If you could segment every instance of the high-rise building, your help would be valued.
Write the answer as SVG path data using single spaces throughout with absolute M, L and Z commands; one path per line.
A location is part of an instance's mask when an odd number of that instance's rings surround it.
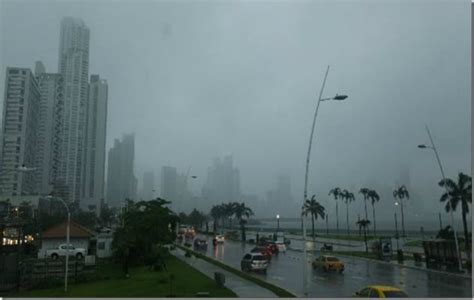
M 39 122 L 40 108 L 40 90 L 36 80 L 30 69 L 20 68 L 8 67 L 6 71 L 5 89 L 3 111 L 3 119 L 0 159 L 0 189 L 3 194 L 16 195 L 36 193 L 36 185 L 34 172 L 18 172 L 18 168 L 24 166 L 28 168 L 34 168 L 36 160 L 36 153 L 37 131 Z
M 142 194 L 143 200 L 152 200 L 154 197 L 154 193 L 155 189 L 154 184 L 155 181 L 153 172 L 145 172 L 143 178 Z
M 80 201 L 82 188 L 83 167 L 85 155 L 86 143 L 85 139 L 86 133 L 86 116 L 88 96 L 89 49 L 89 30 L 82 20 L 70 17 L 66 17 L 61 21 L 59 52 L 58 72 L 63 76 L 64 92 L 64 104 L 61 155 L 60 159 L 61 163 L 60 176 L 68 187 L 69 191 L 69 197 L 68 201 Z
M 35 67 L 35 74 L 40 90 L 40 101 L 38 125 L 37 132 L 35 172 L 36 184 L 36 190 L 41 194 L 49 194 L 57 183 L 59 172 L 59 160 L 61 140 L 62 117 L 63 99 L 63 82 L 61 74 L 47 73 L 42 62 L 38 61 Z
M 166 200 L 171 201 L 171 205 L 172 209 L 177 210 L 177 201 L 179 201 L 178 184 L 178 176 L 176 168 L 168 166 L 163 166 L 162 169 L 161 176 L 160 197 Z
M 136 191 L 137 181 L 134 175 L 134 134 L 127 134 L 123 136 L 121 141 L 117 139 L 115 140 L 114 145 L 109 151 L 108 160 L 107 183 L 107 204 L 110 206 L 119 207 L 123 207 L 126 199 L 135 199 L 136 195 Z
M 219 204 L 224 201 L 227 202 L 239 201 L 241 196 L 240 187 L 240 177 L 239 170 L 233 166 L 233 157 L 229 155 L 225 157 L 222 161 L 218 158 L 215 158 L 212 166 L 208 168 L 207 181 L 205 186 L 203 189 L 203 197 L 209 200 L 211 205 Z
M 105 163 L 107 113 L 108 91 L 108 86 L 106 80 L 101 79 L 99 75 L 91 75 L 89 87 L 89 93 L 86 122 L 86 136 L 85 145 L 86 145 L 84 170 L 83 196 L 83 206 L 90 205 L 100 206 L 100 202 L 104 197 Z

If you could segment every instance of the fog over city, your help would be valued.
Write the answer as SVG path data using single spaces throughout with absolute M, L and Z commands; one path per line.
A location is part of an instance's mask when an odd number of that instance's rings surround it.
M 302 203 L 306 152 L 315 107 L 327 67 L 331 65 L 322 97 L 332 97 L 338 94 L 348 95 L 347 100 L 322 102 L 316 123 L 310 167 L 308 193 L 315 196 L 332 216 L 336 202 L 328 195 L 330 188 L 339 187 L 351 190 L 357 196 L 350 212 L 363 214 L 364 207 L 360 187 L 376 189 L 381 197 L 377 206 L 377 220 L 381 228 L 392 226 L 393 212 L 397 211 L 392 194 L 395 187 L 406 184 L 411 198 L 405 202 L 407 228 L 424 226 L 436 228 L 440 211 L 447 223 L 448 217 L 439 199 L 443 191 L 437 184 L 441 177 L 435 155 L 428 149 L 418 149 L 417 145 L 430 143 L 424 126 L 429 125 L 447 176 L 455 180 L 459 171 L 471 176 L 470 85 L 470 3 L 463 1 L 119 1 L 99 1 L 0 1 L 0 92 L 3 101 L 6 67 L 33 68 L 36 60 L 44 62 L 47 71 L 56 72 L 58 68 L 58 41 L 61 19 L 67 16 L 82 19 L 90 31 L 90 74 L 98 74 L 108 82 L 107 140 L 106 153 L 123 134 L 135 133 L 134 171 L 140 195 L 144 172 L 153 171 L 156 190 L 155 197 L 160 195 L 162 166 L 173 166 L 180 173 L 197 177 L 188 181 L 188 187 L 201 203 L 200 208 L 208 212 L 210 205 L 201 193 L 214 158 L 233 155 L 233 166 L 240 171 L 240 194 L 258 196 L 246 204 L 254 210 L 256 218 L 271 217 L 278 213 L 283 217 L 298 217 Z M 289 175 L 292 195 L 283 211 L 266 202 L 268 191 L 276 189 L 279 175 Z M 195 203 L 183 203 L 182 210 L 189 212 Z M 461 214 L 456 212 L 457 227 L 461 228 Z

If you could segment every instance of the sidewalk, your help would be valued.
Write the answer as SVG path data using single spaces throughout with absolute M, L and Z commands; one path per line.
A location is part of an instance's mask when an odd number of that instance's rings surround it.
M 252 282 L 246 280 L 232 273 L 231 273 L 201 259 L 199 259 L 193 256 L 192 258 L 185 257 L 185 253 L 182 249 L 177 249 L 170 252 L 174 255 L 179 259 L 185 262 L 193 267 L 213 280 L 214 280 L 214 272 L 222 272 L 225 276 L 225 286 L 234 292 L 240 297 L 245 298 L 279 298 L 274 293 Z

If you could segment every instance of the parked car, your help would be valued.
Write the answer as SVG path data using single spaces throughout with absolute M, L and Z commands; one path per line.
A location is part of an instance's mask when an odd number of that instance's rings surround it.
M 285 244 L 286 243 L 278 242 L 276 243 L 275 243 L 278 249 L 278 251 L 283 253 L 286 252 L 287 248 Z
M 66 256 L 68 251 L 68 247 L 67 244 L 60 244 L 57 249 L 50 249 L 46 250 L 46 256 L 55 259 L 59 258 L 61 256 Z M 87 250 L 83 248 L 76 248 L 71 244 L 69 244 L 69 256 L 75 256 L 77 260 L 78 259 L 81 259 L 86 256 L 87 252 Z
M 258 253 L 249 253 L 245 255 L 244 256 L 241 261 L 241 270 L 244 271 L 258 271 L 262 272 L 266 274 L 268 266 L 268 262 L 266 258 L 260 253 L 256 252 Z
M 322 255 L 313 261 L 312 265 L 314 269 L 321 269 L 325 271 L 335 270 L 341 273 L 343 272 L 345 267 L 343 262 L 334 256 Z
M 207 248 L 208 244 L 206 240 L 200 239 L 195 239 L 194 242 L 194 248 L 197 250 L 207 250 Z
M 267 247 L 263 246 L 256 246 L 258 247 L 254 247 L 251 251 L 251 253 L 259 253 L 269 262 L 271 261 L 272 257 L 272 253 Z
M 223 243 L 225 242 L 225 238 L 224 235 L 216 235 L 215 238 L 218 244 L 219 243 Z
M 400 289 L 396 287 L 388 286 L 376 285 L 372 285 L 364 288 L 354 293 L 353 297 L 376 298 L 407 298 L 408 296 L 405 292 Z

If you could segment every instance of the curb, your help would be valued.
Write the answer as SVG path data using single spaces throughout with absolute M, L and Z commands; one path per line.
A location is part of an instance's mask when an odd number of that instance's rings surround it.
M 361 259 L 363 260 L 375 262 L 385 264 L 392 265 L 405 268 L 417 270 L 421 271 L 425 271 L 435 273 L 447 275 L 460 277 L 466 279 L 472 279 L 472 276 L 471 276 L 464 274 L 460 274 L 442 271 L 424 268 L 414 266 L 410 266 L 401 264 L 388 262 L 380 260 L 373 259 L 357 256 L 341 254 L 336 254 L 339 256 Z M 288 250 L 298 252 L 303 252 L 303 250 L 291 248 L 288 248 Z
M 263 288 L 267 289 L 274 293 L 277 296 L 281 298 L 290 298 L 298 297 L 292 293 L 287 290 L 273 284 L 269 282 L 245 273 L 237 269 L 222 262 L 216 260 L 204 254 L 199 253 L 191 249 L 186 248 L 180 245 L 176 245 L 176 247 L 184 251 L 188 251 L 192 253 L 196 257 L 207 261 L 215 265 L 244 279 L 252 282 L 258 285 Z

